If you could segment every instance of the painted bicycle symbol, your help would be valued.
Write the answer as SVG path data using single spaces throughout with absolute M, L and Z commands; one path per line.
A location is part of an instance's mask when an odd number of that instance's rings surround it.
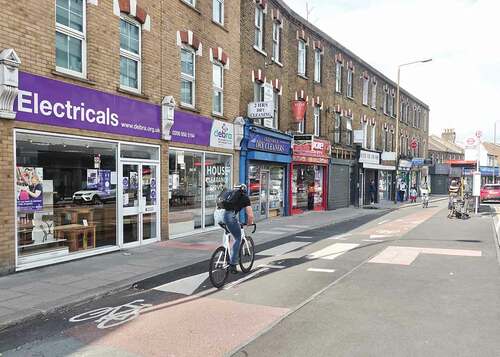
M 139 299 L 126 304 L 114 307 L 106 307 L 100 308 L 77 315 L 69 319 L 70 322 L 79 322 L 91 320 L 95 320 L 98 329 L 105 329 L 117 326 L 132 320 L 139 316 L 140 312 L 144 309 L 154 305 L 148 304 L 143 304 L 144 300 L 143 299 Z

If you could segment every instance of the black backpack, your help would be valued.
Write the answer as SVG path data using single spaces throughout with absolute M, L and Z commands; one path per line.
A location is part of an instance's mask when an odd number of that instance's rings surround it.
M 233 190 L 224 190 L 217 198 L 216 204 L 218 209 L 224 209 L 230 211 L 236 210 L 238 205 L 239 198 L 239 189 L 235 189 Z

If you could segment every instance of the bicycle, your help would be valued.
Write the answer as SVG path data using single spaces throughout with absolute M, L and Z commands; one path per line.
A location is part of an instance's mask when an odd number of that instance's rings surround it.
M 139 316 L 141 310 L 153 306 L 150 304 L 143 304 L 144 300 L 143 299 L 139 299 L 126 304 L 114 307 L 106 307 L 100 308 L 77 315 L 69 319 L 70 322 L 80 322 L 90 320 L 94 320 L 97 324 L 97 328 L 104 329 L 114 327 L 120 325 L 136 318 Z
M 230 246 L 231 234 L 224 223 L 219 223 L 219 226 L 224 229 L 222 240 L 222 246 L 219 246 L 214 252 L 210 260 L 209 271 L 210 280 L 213 286 L 220 289 L 226 282 L 229 272 L 229 264 L 231 257 L 231 244 Z M 246 273 L 250 271 L 253 265 L 255 258 L 255 246 L 252 238 L 246 235 L 244 229 L 244 225 L 240 223 L 241 229 L 241 243 L 239 251 L 239 265 L 243 273 Z M 256 230 L 256 225 L 252 224 L 253 228 L 252 235 Z

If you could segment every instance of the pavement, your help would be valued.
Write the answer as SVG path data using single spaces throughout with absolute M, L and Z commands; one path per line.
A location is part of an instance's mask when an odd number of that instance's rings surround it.
M 0 277 L 0 330 L 20 322 L 42 316 L 58 309 L 87 301 L 129 288 L 137 282 L 179 271 L 187 267 L 207 261 L 213 251 L 221 243 L 221 230 L 214 230 L 168 241 L 164 241 L 140 247 L 31 270 Z M 310 212 L 297 216 L 276 218 L 258 224 L 258 232 L 253 237 L 257 246 L 281 240 L 292 234 L 299 234 L 304 231 L 352 220 L 362 217 L 370 217 L 374 219 L 392 210 L 412 206 L 399 203 L 395 205 L 389 203 L 375 210 L 348 208 L 322 212 Z M 431 202 L 442 200 L 443 197 L 431 197 Z
M 258 244 L 256 261 L 251 273 L 232 275 L 223 289 L 213 289 L 208 280 L 205 261 L 136 282 L 133 287 L 48 313 L 43 318 L 23 322 L 0 332 L 0 353 L 4 356 L 135 356 L 304 356 L 498 356 L 499 341 L 500 272 L 491 213 L 485 209 L 469 220 L 447 219 L 446 202 L 433 202 L 427 210 L 415 206 L 399 210 L 358 210 L 359 216 L 295 233 L 290 233 Z M 260 232 L 274 232 L 300 223 L 282 222 L 277 227 Z M 315 212 L 304 219 L 312 223 Z

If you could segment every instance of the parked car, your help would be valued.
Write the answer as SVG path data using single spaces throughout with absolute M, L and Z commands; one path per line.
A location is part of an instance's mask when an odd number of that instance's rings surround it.
M 480 198 L 481 202 L 490 201 L 500 201 L 500 184 L 485 184 L 481 189 L 480 194 Z

